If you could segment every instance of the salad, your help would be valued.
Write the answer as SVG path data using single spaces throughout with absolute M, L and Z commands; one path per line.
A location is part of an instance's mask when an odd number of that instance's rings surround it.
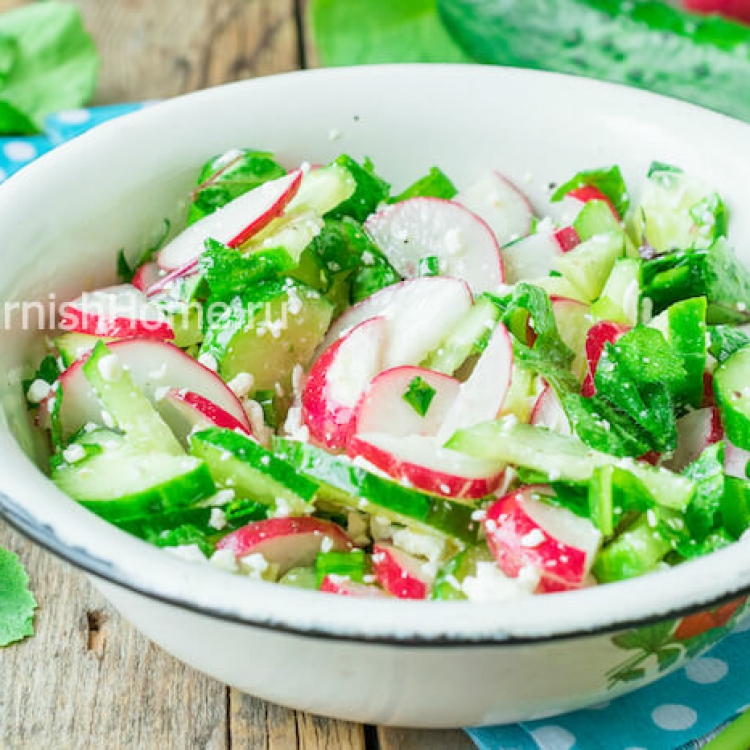
M 174 554 L 240 575 L 352 597 L 495 600 L 572 590 L 647 574 L 738 542 L 750 527 L 750 338 L 741 328 L 750 321 L 750 273 L 737 259 L 727 239 L 728 210 L 718 193 L 674 166 L 654 162 L 633 199 L 618 167 L 584 171 L 548 190 L 548 200 L 536 207 L 506 178 L 495 171 L 460 189 L 437 167 L 398 194 L 370 164 L 344 155 L 329 164 L 287 170 L 269 153 L 236 149 L 205 164 L 190 195 L 186 227 L 177 233 L 168 225 L 158 244 L 133 260 L 119 254 L 120 284 L 90 292 L 66 304 L 49 352 L 24 388 L 37 422 L 50 435 L 50 477 L 67 495 L 118 527 Z

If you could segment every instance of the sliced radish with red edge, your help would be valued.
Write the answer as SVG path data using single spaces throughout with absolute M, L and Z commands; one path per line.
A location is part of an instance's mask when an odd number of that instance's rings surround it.
M 355 598 L 390 598 L 390 595 L 376 586 L 351 581 L 348 577 L 332 574 L 324 577 L 319 588 L 322 592 Z
M 434 578 L 424 570 L 425 564 L 407 553 L 391 545 L 378 543 L 374 545 L 372 556 L 373 571 L 379 584 L 389 593 L 397 598 L 422 600 L 427 598 L 430 592 Z
M 608 321 L 601 321 L 591 327 L 587 334 L 585 348 L 587 363 L 587 370 L 582 389 L 582 394 L 587 397 L 591 397 L 596 393 L 595 378 L 596 370 L 607 343 L 613 344 L 630 329 L 626 326 L 621 325 Z
M 565 435 L 571 435 L 572 431 L 568 418 L 556 393 L 552 387 L 547 384 L 537 399 L 531 414 L 530 422 L 532 425 L 544 427 Z

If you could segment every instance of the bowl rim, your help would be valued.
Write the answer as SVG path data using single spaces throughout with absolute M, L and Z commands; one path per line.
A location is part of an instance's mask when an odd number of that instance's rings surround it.
M 0 434 L 0 514 L 32 540 L 94 576 L 151 599 L 218 619 L 300 636 L 413 647 L 513 646 L 572 639 L 620 631 L 688 615 L 750 594 L 750 542 L 743 541 L 705 557 L 643 577 L 574 592 L 517 600 L 504 612 L 504 603 L 350 600 L 232 576 L 206 565 L 197 565 L 175 558 L 103 521 L 60 492 L 22 450 L 3 423 Z M 153 126 L 228 97 L 262 93 L 264 89 L 310 87 L 322 80 L 323 86 L 376 84 L 393 75 L 413 85 L 432 76 L 456 85 L 470 77 L 476 83 L 564 89 L 570 97 L 594 100 L 599 111 L 618 104 L 674 127 L 688 119 L 745 151 L 750 161 L 750 125 L 700 107 L 636 89 L 555 73 L 476 65 L 403 64 L 299 71 L 229 84 L 177 97 L 103 124 L 42 156 L 0 186 L 0 225 L 16 194 L 30 193 L 49 171 L 64 169 L 66 164 L 92 162 L 98 149 L 106 151 L 124 130 L 144 132 Z M 35 507 L 11 498 L 36 495 Z M 161 576 L 149 575 L 153 566 L 164 572 Z

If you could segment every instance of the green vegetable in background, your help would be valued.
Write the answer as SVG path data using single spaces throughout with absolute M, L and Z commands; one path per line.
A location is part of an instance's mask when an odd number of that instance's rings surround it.
M 37 604 L 35 599 L 28 588 L 28 577 L 16 555 L 0 548 L 0 647 L 8 645 L 29 636 L 33 635 L 33 617 Z
M 438 0 L 438 9 L 447 27 L 466 52 L 480 62 L 552 70 L 627 84 L 687 100 L 750 121 L 750 28 L 718 17 L 700 17 L 654 0 Z
M 79 107 L 88 101 L 95 90 L 99 65 L 99 59 L 93 41 L 83 26 L 79 11 L 72 5 L 54 2 L 43 2 L 25 6 L 0 15 L 0 134 L 32 134 L 41 131 L 45 117 L 57 111 Z
M 438 18 L 436 10 L 437 0 L 315 0 L 311 6 L 311 20 L 319 56 L 323 64 L 329 66 L 397 62 L 466 62 L 470 61 L 451 38 Z

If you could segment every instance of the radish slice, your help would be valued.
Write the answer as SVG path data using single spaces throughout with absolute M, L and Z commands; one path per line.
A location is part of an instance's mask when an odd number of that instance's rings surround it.
M 707 447 L 723 439 L 720 411 L 715 407 L 706 407 L 690 412 L 677 420 L 677 429 L 678 437 L 677 448 L 667 465 L 671 470 L 680 472 L 689 464 L 696 460 Z
M 120 285 L 85 293 L 77 299 L 66 304 L 63 308 L 60 326 L 63 330 L 103 337 L 118 338 L 138 337 L 144 339 L 167 340 L 174 338 L 174 332 L 171 325 L 158 307 L 150 304 L 143 293 L 131 285 Z
M 344 312 L 332 325 L 318 351 L 324 351 L 345 332 L 365 320 L 379 316 L 385 318 L 388 324 L 383 369 L 409 364 L 418 364 L 443 341 L 449 332 L 472 306 L 472 295 L 466 284 L 459 279 L 439 277 L 426 277 L 405 281 L 383 289 Z
M 357 433 L 352 437 L 348 447 L 348 454 L 353 458 L 360 457 L 390 476 L 406 485 L 428 492 L 450 498 L 479 499 L 492 493 L 500 486 L 503 476 L 503 469 L 497 463 L 474 458 L 443 447 L 435 438 L 417 435 L 401 436 L 373 433 Z
M 500 245 L 525 236 L 530 232 L 534 216 L 534 211 L 529 201 L 513 183 L 497 171 L 493 171 L 465 190 L 460 192 L 455 200 L 485 221 L 495 235 Z
M 601 534 L 589 520 L 578 516 L 565 508 L 548 504 L 542 498 L 553 493 L 549 487 L 539 485 L 524 487 L 500 499 L 489 508 L 484 522 L 489 547 L 498 564 L 507 575 L 516 578 L 524 567 L 530 566 L 536 569 L 545 577 L 566 585 L 580 586 L 588 574 L 601 542 Z
M 348 577 L 330 574 L 326 576 L 322 581 L 319 590 L 323 592 L 356 598 L 391 598 L 388 594 L 378 587 L 361 583 L 351 581 Z
M 156 404 L 161 393 L 166 394 L 170 388 L 186 389 L 202 396 L 231 415 L 242 424 L 247 432 L 251 432 L 250 423 L 240 402 L 218 375 L 189 356 L 172 344 L 141 339 L 130 339 L 108 343 L 108 347 L 128 370 L 135 384 Z M 60 385 L 63 395 L 59 416 L 65 434 L 70 435 L 88 423 L 101 424 L 103 418 L 101 406 L 91 386 L 83 373 L 82 367 L 87 358 L 83 358 L 76 361 L 60 375 Z
M 562 248 L 553 232 L 541 231 L 506 245 L 502 248 L 502 252 L 507 282 L 511 284 L 537 279 L 548 276 L 551 271 L 555 269 L 555 262 L 558 255 L 562 252 Z
M 750 462 L 750 451 L 739 448 L 725 439 L 725 471 L 728 476 L 744 479 L 748 479 L 747 470 L 748 465 Z
M 430 592 L 435 577 L 425 570 L 426 565 L 407 553 L 391 545 L 379 544 L 374 544 L 372 558 L 373 570 L 379 584 L 389 593 L 398 598 L 405 599 L 426 599 Z
M 386 338 L 387 324 L 384 318 L 378 317 L 360 323 L 328 348 L 316 361 L 309 373 L 302 395 L 302 417 L 314 441 L 332 450 L 340 450 L 344 448 L 350 436 L 355 417 L 355 409 L 370 381 L 380 372 Z
M 570 191 L 565 198 L 571 199 L 580 203 L 581 207 L 591 201 L 602 201 L 607 204 L 615 217 L 619 221 L 621 217 L 610 199 L 599 189 L 591 185 L 585 185 Z
M 312 565 L 328 538 L 331 551 L 344 552 L 354 549 L 354 543 L 339 526 L 332 522 L 311 517 L 285 517 L 269 519 L 248 524 L 222 538 L 216 545 L 217 550 L 230 550 L 239 561 L 251 555 L 261 555 L 267 563 L 277 565 L 279 576 L 296 567 L 307 567 Z
M 442 444 L 449 439 L 457 430 L 496 418 L 501 412 L 510 388 L 513 368 L 513 352 L 511 336 L 503 324 L 498 324 L 469 378 L 460 386 L 459 393 L 438 432 L 438 439 Z
M 181 267 L 203 254 L 205 239 L 212 238 L 230 247 L 239 247 L 281 214 L 298 191 L 303 175 L 299 169 L 280 178 L 265 183 L 233 200 L 219 209 L 189 226 L 164 247 L 158 254 L 158 264 L 162 269 L 171 270 Z
M 142 292 L 146 292 L 149 287 L 158 282 L 162 275 L 158 265 L 154 262 L 149 262 L 141 265 L 134 273 L 132 281 L 132 285 Z
M 440 274 L 465 280 L 474 293 L 493 291 L 505 280 L 499 246 L 492 231 L 485 222 L 467 209 L 455 202 L 435 198 L 419 197 L 406 200 L 381 209 L 367 220 L 364 227 L 398 272 L 404 277 L 413 278 L 420 275 L 420 261 L 428 257 L 438 257 Z
M 197 393 L 184 390 L 170 389 L 164 397 L 158 401 L 157 406 L 159 413 L 175 435 L 183 444 L 187 444 L 188 436 L 193 432 L 214 427 L 223 429 L 234 430 L 247 434 L 251 434 L 246 425 L 238 420 L 231 414 Z
M 460 382 L 453 377 L 422 368 L 410 366 L 404 366 L 391 369 L 381 373 L 370 384 L 357 408 L 356 419 L 356 433 L 378 433 L 401 437 L 412 435 L 431 436 L 436 435 L 459 392 Z M 418 379 L 424 382 L 433 391 L 423 415 L 404 398 L 413 383 Z
M 545 427 L 565 435 L 571 435 L 572 431 L 569 421 L 560 401 L 555 392 L 549 385 L 545 385 L 544 389 L 537 399 L 533 408 L 530 421 L 532 425 Z
M 151 297 L 167 291 L 177 282 L 199 274 L 199 260 L 197 258 L 163 275 L 150 286 L 146 290 L 146 296 Z
M 587 333 L 585 347 L 587 362 L 587 369 L 581 393 L 588 398 L 596 394 L 595 375 L 598 364 L 607 343 L 614 343 L 629 330 L 629 327 L 613 323 L 609 321 L 601 321 L 590 328 Z

